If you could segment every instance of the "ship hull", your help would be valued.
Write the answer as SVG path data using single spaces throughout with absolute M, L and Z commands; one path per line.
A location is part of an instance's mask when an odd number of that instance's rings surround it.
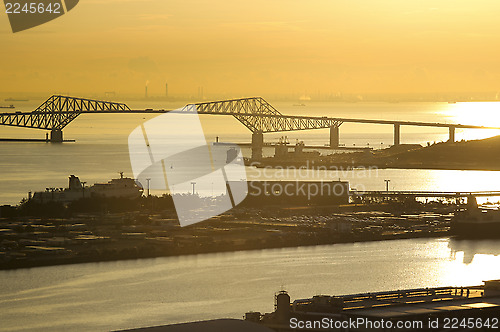
M 500 238 L 500 221 L 482 222 L 469 222 L 462 221 L 458 222 L 453 222 L 450 229 L 451 233 L 457 236 L 465 238 Z

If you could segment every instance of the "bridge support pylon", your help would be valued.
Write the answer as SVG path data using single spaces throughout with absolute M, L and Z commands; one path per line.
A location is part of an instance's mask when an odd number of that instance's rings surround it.
M 400 145 L 400 124 L 396 123 L 394 125 L 394 144 L 395 146 Z
M 62 143 L 63 141 L 63 134 L 62 130 L 51 130 L 50 135 L 50 142 L 58 143 Z
M 263 147 L 264 143 L 263 132 L 261 131 L 256 131 L 252 133 L 252 159 L 257 160 L 258 160 L 262 159 L 263 153 Z
M 450 126 L 449 129 L 449 138 L 448 142 L 450 143 L 454 143 L 455 141 L 455 128 L 454 126 Z
M 339 146 L 339 127 L 337 126 L 331 126 L 330 129 L 330 147 L 334 148 L 338 148 Z

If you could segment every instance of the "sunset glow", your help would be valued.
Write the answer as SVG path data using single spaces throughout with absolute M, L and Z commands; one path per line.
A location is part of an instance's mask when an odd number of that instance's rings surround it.
M 151 95 L 163 94 L 165 81 L 169 82 L 171 93 L 196 94 L 198 87 L 203 86 L 206 94 L 246 94 L 295 93 L 299 96 L 314 93 L 429 93 L 452 92 L 500 92 L 500 46 L 495 41 L 500 24 L 497 16 L 500 6 L 499 1 L 432 1 L 406 2 L 361 0 L 354 5 L 351 1 L 315 1 L 313 6 L 304 1 L 263 1 L 242 2 L 214 1 L 144 1 L 100 0 L 81 2 L 77 9 L 58 19 L 32 30 L 11 34 L 6 15 L 0 15 L 0 28 L 3 47 L 0 57 L 3 64 L 0 89 L 5 92 L 27 91 L 44 92 L 62 91 L 103 93 L 107 91 L 142 94 L 145 82 L 150 80 L 149 89 Z

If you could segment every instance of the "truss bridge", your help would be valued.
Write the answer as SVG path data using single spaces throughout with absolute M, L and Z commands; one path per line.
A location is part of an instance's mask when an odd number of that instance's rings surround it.
M 334 148 L 339 146 L 339 127 L 344 123 L 388 124 L 394 126 L 394 145 L 400 145 L 400 126 L 411 126 L 444 127 L 449 129 L 449 142 L 455 142 L 455 128 L 486 129 L 500 129 L 496 127 L 488 127 L 471 125 L 425 122 L 362 119 L 292 115 L 284 115 L 261 97 L 244 98 L 200 103 L 186 105 L 181 111 L 196 108 L 198 114 L 233 116 L 248 129 L 252 132 L 252 145 L 253 155 L 257 157 L 261 156 L 264 143 L 263 133 L 330 128 L 330 147 Z M 86 99 L 59 95 L 53 95 L 34 110 L 30 112 L 20 112 L 0 113 L 0 125 L 40 129 L 50 131 L 50 142 L 63 142 L 63 129 L 80 115 L 90 113 L 156 113 L 160 114 L 172 111 L 163 109 L 132 109 L 123 103 Z

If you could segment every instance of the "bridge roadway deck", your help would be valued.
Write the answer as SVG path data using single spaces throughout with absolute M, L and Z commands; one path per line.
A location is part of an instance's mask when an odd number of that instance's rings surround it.
M 337 121 L 345 123 L 385 124 L 391 125 L 412 126 L 435 127 L 450 128 L 450 127 L 466 129 L 495 129 L 500 130 L 500 127 L 494 126 L 489 126 L 469 125 L 449 123 L 428 122 L 412 121 L 385 120 L 369 119 L 342 118 L 322 116 L 324 117 L 313 116 L 290 115 L 280 114 L 247 114 L 235 112 L 212 112 L 198 111 L 199 114 L 222 115 L 230 115 L 277 118 L 289 118 L 309 120 L 316 120 L 320 119 Z M 133 110 L 101 110 L 67 111 L 44 112 L 44 114 L 90 114 L 161 114 L 170 112 L 173 110 L 157 109 L 137 109 Z M 11 112 L 7 113 L 0 113 L 0 116 L 9 115 L 29 115 L 33 112 Z

